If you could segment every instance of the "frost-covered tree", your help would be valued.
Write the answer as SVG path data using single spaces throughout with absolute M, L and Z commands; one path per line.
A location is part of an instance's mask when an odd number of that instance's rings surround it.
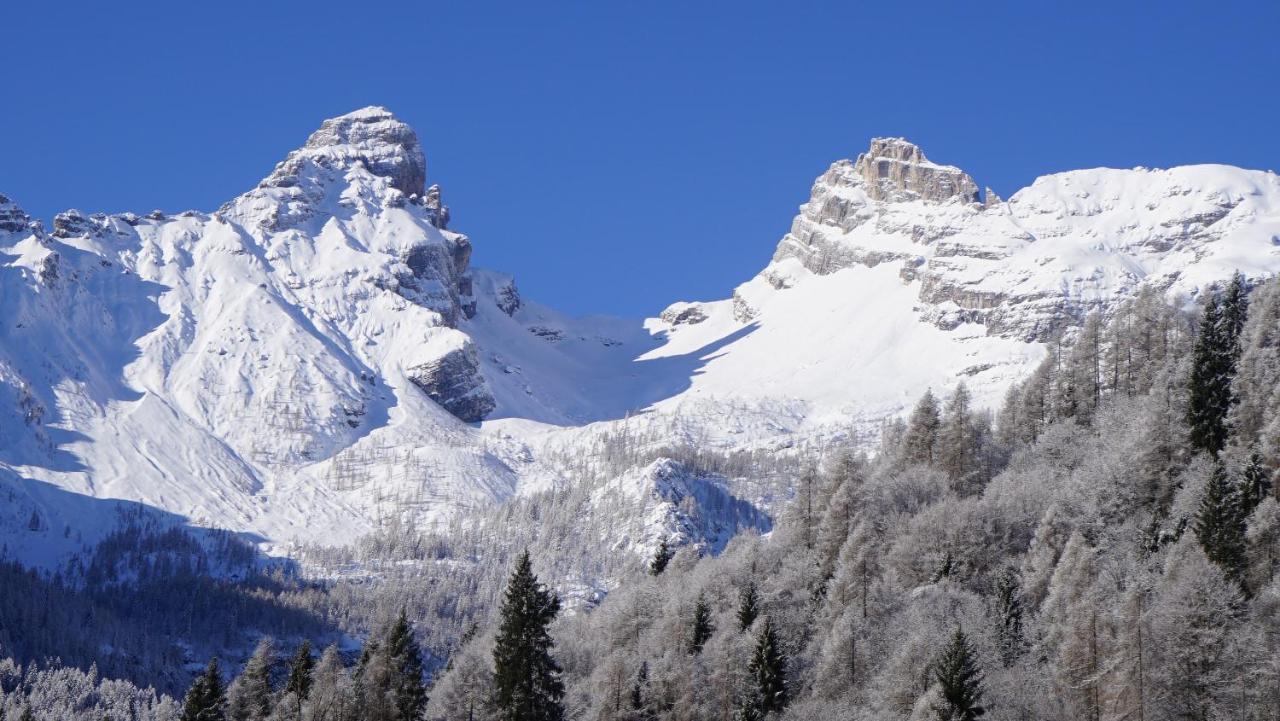
M 934 460 L 934 451 L 941 425 L 941 416 L 937 400 L 931 390 L 926 390 L 914 409 L 908 422 L 902 444 L 901 456 L 904 463 L 911 464 L 932 464 Z
M 227 691 L 227 716 L 232 721 L 265 721 L 271 713 L 273 706 L 273 692 L 270 681 L 271 668 L 275 661 L 276 654 L 274 640 L 265 636 L 258 644 L 241 673 L 232 683 Z
M 961 493 L 974 492 L 980 481 L 979 435 L 971 406 L 971 397 L 965 384 L 961 382 L 948 400 L 944 411 L 935 446 L 934 461 L 948 477 L 953 487 Z
M 313 672 L 310 690 L 306 697 L 303 708 L 303 718 L 307 721 L 345 721 L 350 718 L 354 705 L 354 689 L 338 649 L 334 644 L 325 649 Z
M 1280 279 L 1272 279 L 1257 287 L 1250 296 L 1247 317 L 1240 334 L 1240 357 L 1232 388 L 1235 404 L 1230 413 L 1231 431 L 1237 445 L 1248 448 L 1259 442 L 1269 414 L 1268 410 L 1280 384 Z
M 736 616 L 739 630 L 746 631 L 753 625 L 760 612 L 758 588 L 755 580 L 749 580 L 740 592 Z
M 1151 670 L 1152 688 L 1150 707 L 1155 718 L 1183 719 L 1198 721 L 1220 718 L 1229 704 L 1241 669 L 1235 647 L 1237 610 L 1241 601 L 1238 589 L 1202 551 L 1198 545 L 1185 539 L 1172 550 L 1151 611 L 1153 661 Z
M 312 649 L 309 641 L 304 641 L 296 651 L 289 664 L 289 673 L 284 690 L 293 699 L 295 708 L 295 717 L 301 720 L 303 704 L 310 693 L 315 662 L 312 656 Z

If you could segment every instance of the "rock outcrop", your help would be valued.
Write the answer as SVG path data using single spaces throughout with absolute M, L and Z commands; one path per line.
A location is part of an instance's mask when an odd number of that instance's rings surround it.
M 903 202 L 917 199 L 936 203 L 958 200 L 962 202 L 978 202 L 979 196 L 977 185 L 970 176 L 954 166 L 939 165 L 929 161 L 919 147 L 901 138 L 877 138 L 872 140 L 868 152 L 859 155 L 852 169 L 862 180 L 868 194 L 874 200 L 884 202 Z
M 705 309 L 699 303 L 677 302 L 663 310 L 659 315 L 660 319 L 672 325 L 692 325 L 705 321 L 708 316 Z
M 388 178 L 393 186 L 406 196 L 423 195 L 425 190 L 426 162 L 418 137 L 411 127 L 398 119 L 387 108 L 372 106 L 324 122 L 308 139 L 304 146 L 290 153 L 260 185 L 260 187 L 292 187 L 298 185 L 308 166 L 327 168 L 350 168 L 358 162 L 372 174 Z
M 1192 166 L 1167 170 L 1086 170 L 1047 176 L 1005 201 L 988 188 L 982 201 L 973 178 L 956 167 L 934 164 L 914 145 L 902 139 L 877 139 L 855 161 L 839 160 L 820 176 L 761 277 L 777 289 L 776 275 L 793 258 L 808 272 L 824 276 L 844 269 L 892 264 L 902 282 L 917 286 L 920 318 L 945 329 L 980 323 L 990 335 L 1042 341 L 1096 309 L 1106 310 L 1141 284 L 1190 293 L 1199 285 L 1219 278 L 1207 275 L 1210 267 L 1224 275 L 1231 271 L 1232 242 L 1268 234 L 1262 227 L 1270 193 L 1276 191 L 1275 175 L 1266 175 L 1261 188 L 1256 173 L 1223 166 Z M 758 298 L 739 291 L 734 296 L 736 318 L 746 320 L 756 317 Z M 1186 274 L 1189 266 L 1206 269 L 1205 273 Z M 1201 263 L 1219 256 L 1221 263 Z
M 480 365 L 474 347 L 469 342 L 430 360 L 407 369 L 408 378 L 435 402 L 464 422 L 479 422 L 495 409 L 496 402 L 480 372 Z
M 4 195 L 0 195 L 0 232 L 9 233 L 19 233 L 27 230 L 32 222 L 29 216 L 14 202 Z

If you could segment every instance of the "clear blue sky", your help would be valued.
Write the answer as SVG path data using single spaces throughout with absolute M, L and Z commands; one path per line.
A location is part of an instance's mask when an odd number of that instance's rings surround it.
M 43 219 L 70 206 L 91 212 L 211 209 L 253 185 L 325 118 L 369 104 L 386 105 L 417 129 L 427 152 L 429 180 L 441 183 L 457 229 L 473 237 L 476 264 L 514 272 L 525 294 L 572 312 L 654 313 L 673 300 L 721 298 L 764 265 L 815 178 L 834 159 L 854 156 L 876 135 L 906 135 L 937 161 L 958 165 L 1005 196 L 1041 174 L 1074 168 L 1219 162 L 1280 170 L 1280 2 L 1050 3 L 840 3 L 598 2 L 569 3 L 267 2 L 249 3 L 10 3 L 3 12 L 0 190 Z

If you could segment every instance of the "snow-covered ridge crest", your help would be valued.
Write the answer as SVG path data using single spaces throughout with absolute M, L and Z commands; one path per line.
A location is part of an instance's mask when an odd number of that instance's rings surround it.
M 793 258 L 807 271 L 823 276 L 843 269 L 893 264 L 903 281 L 917 288 L 921 317 L 947 330 L 968 322 L 982 325 L 991 335 L 1042 341 L 1092 310 L 1105 309 L 1147 284 L 1168 292 L 1189 294 L 1237 269 L 1255 277 L 1275 272 L 1280 254 L 1280 181 L 1274 173 L 1211 165 L 1179 167 L 1165 170 L 1084 169 L 1042 177 L 1004 202 L 990 192 L 980 204 L 976 183 L 960 169 L 929 162 L 917 146 L 901 139 L 877 139 L 857 161 L 840 160 L 816 180 L 811 193 L 758 281 L 735 294 L 741 318 L 752 316 L 754 287 L 794 282 L 794 273 L 785 269 Z

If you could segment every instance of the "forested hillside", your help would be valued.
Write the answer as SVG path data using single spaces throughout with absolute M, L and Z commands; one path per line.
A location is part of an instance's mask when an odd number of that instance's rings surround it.
M 624 586 L 593 612 L 559 620 L 554 635 L 567 689 L 562 703 L 569 718 L 595 719 L 917 719 L 1004 719 L 1272 719 L 1280 717 L 1280 509 L 1272 481 L 1280 456 L 1280 283 L 1271 281 L 1250 294 L 1239 277 L 1207 294 L 1198 316 L 1173 309 L 1154 293 L 1137 298 L 1108 320 L 1093 318 L 1072 340 L 1060 342 L 1034 376 L 1012 390 L 996 417 L 970 408 L 963 386 L 942 400 L 926 391 L 909 420 L 887 427 L 881 446 L 870 459 L 851 451 L 829 453 L 818 477 L 801 482 L 787 516 L 770 536 L 740 535 L 719 558 L 679 552 L 659 575 Z M 457 654 L 433 693 L 431 719 L 511 718 L 486 705 L 492 665 L 489 639 L 481 635 Z

